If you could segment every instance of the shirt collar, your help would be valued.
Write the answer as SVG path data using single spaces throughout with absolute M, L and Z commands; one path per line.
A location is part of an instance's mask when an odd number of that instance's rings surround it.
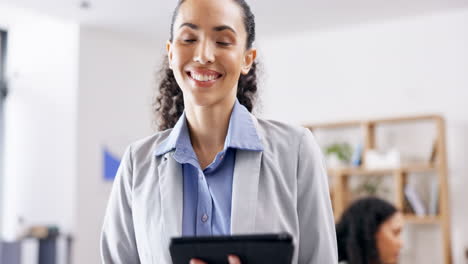
M 232 148 L 255 151 L 263 151 L 263 146 L 252 119 L 248 110 L 236 99 L 230 118 L 228 132 L 225 139 L 224 150 L 228 148 Z M 185 111 L 179 119 L 167 138 L 156 148 L 155 156 L 159 156 L 175 149 L 185 149 L 187 150 L 191 148 L 191 143 L 186 120 Z

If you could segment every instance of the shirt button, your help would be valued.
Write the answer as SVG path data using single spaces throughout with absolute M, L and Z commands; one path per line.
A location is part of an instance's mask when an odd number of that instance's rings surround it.
M 201 219 L 203 221 L 201 222 L 206 222 L 208 219 L 208 215 L 206 214 L 204 214 Z

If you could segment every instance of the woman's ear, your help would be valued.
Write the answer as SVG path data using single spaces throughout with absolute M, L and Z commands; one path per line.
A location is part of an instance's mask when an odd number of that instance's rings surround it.
M 166 44 L 166 48 L 168 59 L 169 68 L 172 69 L 172 43 L 168 40 Z
M 257 55 L 257 52 L 255 48 L 251 48 L 245 52 L 242 65 L 241 73 L 245 75 L 247 75 L 250 70 L 250 69 L 254 62 Z

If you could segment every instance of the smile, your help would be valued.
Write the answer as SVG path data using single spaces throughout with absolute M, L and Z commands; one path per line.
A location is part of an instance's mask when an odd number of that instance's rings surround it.
M 222 77 L 222 74 L 212 71 L 204 70 L 202 71 L 190 71 L 186 72 L 189 77 L 194 83 L 196 86 L 207 87 L 208 87 L 214 84 L 218 79 Z
M 218 73 L 214 73 L 207 74 L 191 71 L 187 72 L 187 74 L 193 79 L 199 81 L 211 81 L 220 78 L 222 75 Z
M 218 78 L 218 76 L 216 75 L 203 75 L 191 73 L 190 76 L 194 79 L 200 81 L 210 81 Z

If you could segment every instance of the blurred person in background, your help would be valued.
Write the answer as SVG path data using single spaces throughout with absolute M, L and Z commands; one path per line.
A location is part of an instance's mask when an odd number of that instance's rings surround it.
M 338 251 L 340 264 L 393 264 L 398 262 L 400 251 L 403 245 L 401 234 L 403 226 L 403 215 L 393 205 L 386 201 L 375 197 L 367 197 L 354 202 L 346 209 L 336 227 L 338 246 Z

